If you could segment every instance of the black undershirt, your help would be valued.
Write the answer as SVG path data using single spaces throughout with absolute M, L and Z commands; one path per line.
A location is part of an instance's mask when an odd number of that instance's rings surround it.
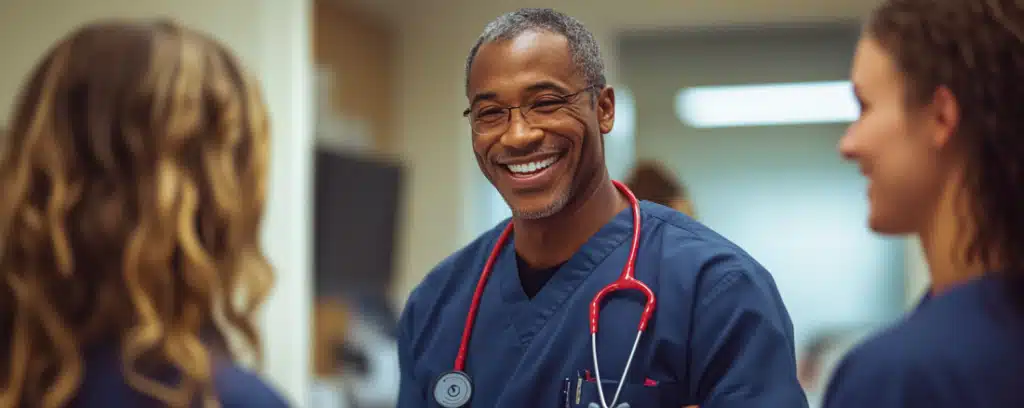
M 519 275 L 523 290 L 528 298 L 533 299 L 534 297 L 564 263 L 556 265 L 551 267 L 538 269 L 530 267 L 522 258 L 517 255 L 517 263 Z

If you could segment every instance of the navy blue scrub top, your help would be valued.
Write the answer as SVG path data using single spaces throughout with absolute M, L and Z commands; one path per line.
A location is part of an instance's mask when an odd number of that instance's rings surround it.
M 84 378 L 77 394 L 68 408 L 111 408 L 130 407 L 135 408 L 164 407 L 156 401 L 127 384 L 118 350 L 114 347 L 105 347 L 89 354 L 86 359 Z M 222 408 L 289 408 L 287 402 L 254 373 L 228 362 L 215 362 L 213 376 L 214 388 Z M 198 408 L 203 406 L 200 400 L 193 406 Z
M 679 407 L 698 403 L 704 408 L 805 408 L 808 402 L 797 380 L 792 324 L 771 275 L 740 248 L 687 216 L 654 203 L 641 202 L 641 238 L 635 273 L 657 296 L 656 310 L 640 343 L 619 400 L 635 408 Z M 520 282 L 512 237 L 502 250 L 483 294 L 468 351 L 466 370 L 473 380 L 472 408 L 583 407 L 599 401 L 593 374 L 588 317 L 589 306 L 596 293 L 619 276 L 629 253 L 633 213 L 627 208 L 610 221 L 567 261 L 531 299 Z M 440 263 L 411 294 L 401 318 L 399 344 L 401 372 L 399 408 L 437 407 L 432 386 L 440 374 L 452 370 L 473 294 L 487 258 L 508 219 Z M 618 292 L 602 306 L 597 340 L 601 372 L 609 404 L 633 343 L 644 301 L 636 292 Z
M 906 318 L 855 348 L 841 362 L 832 379 L 825 400 L 825 408 L 953 408 L 1024 407 L 1024 309 L 1020 304 L 1020 295 L 1009 292 L 1005 281 L 994 277 L 984 277 L 965 283 L 924 301 Z

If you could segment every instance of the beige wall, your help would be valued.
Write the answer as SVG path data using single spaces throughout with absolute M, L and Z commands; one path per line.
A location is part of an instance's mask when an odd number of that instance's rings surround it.
M 389 153 L 393 147 L 395 113 L 393 108 L 395 95 L 393 86 L 395 69 L 394 61 L 395 29 L 386 22 L 358 10 L 340 0 L 313 0 L 313 32 L 314 58 L 316 63 L 332 72 L 331 100 L 340 115 L 370 122 L 374 150 Z

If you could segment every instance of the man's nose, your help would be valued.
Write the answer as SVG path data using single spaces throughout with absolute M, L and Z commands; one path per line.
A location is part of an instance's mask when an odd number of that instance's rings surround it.
M 519 149 L 527 149 L 533 147 L 543 140 L 544 134 L 542 130 L 532 126 L 525 118 L 520 109 L 510 109 L 509 124 L 507 131 L 502 136 L 501 143 L 512 148 Z

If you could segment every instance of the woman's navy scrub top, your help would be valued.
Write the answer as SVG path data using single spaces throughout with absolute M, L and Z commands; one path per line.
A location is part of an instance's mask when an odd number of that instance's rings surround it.
M 1013 293 L 1008 282 L 993 276 L 973 280 L 925 300 L 906 318 L 860 345 L 847 355 L 833 376 L 825 400 L 825 408 L 969 408 L 1024 407 L 1024 307 L 1020 291 Z

